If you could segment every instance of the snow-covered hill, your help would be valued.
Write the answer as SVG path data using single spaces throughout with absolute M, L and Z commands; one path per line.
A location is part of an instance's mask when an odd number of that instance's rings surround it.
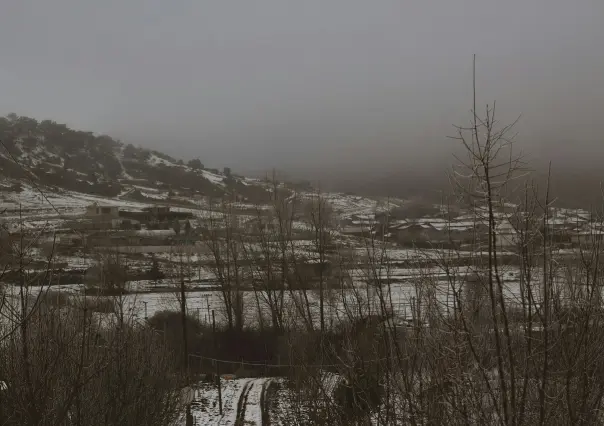
M 295 190 L 300 199 L 313 198 L 316 194 L 310 186 L 299 187 L 294 184 L 272 182 L 235 175 L 227 167 L 222 171 L 205 167 L 199 159 L 183 161 L 157 151 L 125 144 L 108 136 L 70 129 L 66 125 L 47 120 L 39 122 L 34 119 L 12 115 L 0 118 L 0 206 L 14 213 L 19 209 L 27 209 L 29 215 L 55 214 L 52 206 L 61 210 L 61 216 L 82 213 L 85 206 L 93 202 L 118 205 L 124 208 L 131 204 L 135 208 L 158 203 L 193 209 L 206 207 L 209 199 L 219 199 L 225 196 L 233 197 L 243 210 L 271 203 L 276 188 L 283 189 L 289 197 Z M 344 218 L 357 214 L 369 214 L 401 205 L 402 200 L 381 200 L 340 193 L 324 193 L 323 196 L 338 216 Z

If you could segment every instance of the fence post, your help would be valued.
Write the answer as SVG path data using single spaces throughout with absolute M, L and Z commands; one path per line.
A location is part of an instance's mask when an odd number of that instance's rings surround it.
M 194 422 L 193 417 L 191 411 L 191 405 L 189 402 L 186 407 L 186 426 L 194 426 Z
M 210 295 L 205 295 L 207 308 L 208 315 L 208 319 L 209 319 L 210 311 L 210 302 L 209 304 Z

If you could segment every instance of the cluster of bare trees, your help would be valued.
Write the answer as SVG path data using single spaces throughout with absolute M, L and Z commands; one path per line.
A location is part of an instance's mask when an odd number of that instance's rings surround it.
M 271 182 L 271 202 L 243 215 L 235 209 L 238 204 L 228 198 L 210 207 L 210 214 L 206 221 L 201 250 L 209 259 L 206 266 L 215 278 L 223 307 L 222 312 L 229 329 L 241 331 L 246 326 L 269 328 L 281 332 L 290 327 L 300 327 L 310 330 L 326 330 L 328 288 L 347 284 L 343 276 L 334 272 L 335 249 L 333 244 L 334 222 L 332 211 L 325 198 L 319 193 L 304 197 L 280 186 L 274 178 Z
M 550 213 L 553 203 L 549 189 L 533 186 L 520 157 L 513 154 L 512 126 L 500 126 L 495 118 L 495 107 L 487 107 L 483 116 L 474 109 L 470 126 L 458 128 L 457 139 L 467 154 L 453 174 L 455 201 L 473 210 L 475 222 L 486 225 L 486 235 L 476 239 L 471 255 L 452 250 L 428 261 L 417 261 L 417 275 L 407 286 L 406 308 L 402 310 L 390 278 L 393 262 L 383 241 L 369 233 L 364 240 L 365 256 L 351 255 L 343 245 L 333 244 L 334 224 L 329 222 L 325 200 L 319 193 L 309 202 L 274 186 L 271 209 L 257 209 L 257 233 L 252 240 L 235 231 L 232 203 L 219 208 L 223 227 L 216 226 L 207 234 L 230 328 L 243 329 L 246 312 L 258 311 L 260 327 L 276 330 L 287 340 L 291 410 L 288 424 L 451 424 L 552 425 L 603 424 L 604 360 L 600 355 L 604 337 L 602 302 L 601 243 L 597 238 L 562 257 L 555 248 Z M 294 229 L 301 222 L 311 234 L 307 254 L 297 246 Z M 514 246 L 501 246 L 501 222 L 511 223 Z M 340 378 L 335 389 L 325 380 L 329 372 Z
M 37 235 L 30 236 L 22 229 L 20 241 L 2 241 L 2 259 L 10 264 L 16 282 L 3 286 L 0 310 L 0 423 L 7 425 L 171 425 L 181 414 L 181 399 L 178 390 L 184 381 L 174 366 L 172 350 L 165 345 L 164 338 L 149 327 L 132 320 L 119 295 L 111 299 L 112 309 L 98 313 L 97 297 L 77 296 L 67 298 L 55 291 L 51 291 L 53 279 L 53 250 L 48 251 L 48 265 L 43 272 L 28 269 Z M 111 288 L 123 288 L 123 277 L 115 272 L 115 259 L 107 259 L 106 268 L 102 268 L 102 274 Z
M 528 182 L 520 159 L 512 151 L 511 126 L 498 127 L 494 107 L 487 107 L 484 118 L 474 113 L 470 126 L 459 128 L 458 138 L 468 155 L 453 175 L 458 197 L 473 209 L 476 222 L 487 223 L 486 241 L 477 242 L 468 267 L 459 268 L 459 253 L 447 253 L 428 264 L 437 267 L 440 278 L 418 263 L 418 273 L 412 284 L 408 312 L 394 314 L 392 288 L 386 280 L 389 275 L 388 254 L 369 237 L 367 244 L 369 261 L 362 284 L 354 289 L 366 287 L 368 297 L 342 298 L 343 310 L 356 313 L 346 321 L 339 340 L 312 346 L 328 360 L 323 368 L 305 367 L 303 356 L 295 378 L 304 385 L 293 388 L 309 406 L 306 411 L 297 409 L 293 417 L 299 425 L 310 419 L 321 424 L 455 424 L 548 425 L 603 424 L 602 404 L 604 393 L 604 359 L 600 356 L 604 335 L 602 303 L 601 241 L 594 238 L 583 244 L 573 254 L 557 255 L 549 213 L 552 205 L 549 188 L 539 190 Z M 514 247 L 500 247 L 499 228 L 502 217 L 513 225 Z M 326 369 L 338 373 L 347 395 L 343 402 L 341 393 L 330 391 L 323 376 Z M 518 203 L 512 212 L 504 213 L 504 207 L 514 196 Z M 511 270 L 518 277 L 512 282 L 505 277 Z M 378 302 L 372 307 L 370 294 Z M 329 332 L 320 338 L 329 341 Z M 594 216 L 591 223 L 603 221 Z

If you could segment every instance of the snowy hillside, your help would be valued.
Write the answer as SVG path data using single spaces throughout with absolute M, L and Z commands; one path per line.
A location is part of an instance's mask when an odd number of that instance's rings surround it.
M 208 168 L 198 159 L 188 161 L 178 160 L 160 152 L 123 143 L 108 136 L 70 129 L 66 125 L 47 120 L 39 122 L 34 119 L 12 115 L 0 118 L 0 137 L 2 141 L 0 152 L 0 209 L 7 209 L 2 219 L 11 223 L 20 214 L 28 215 L 28 221 L 52 230 L 75 216 L 83 214 L 86 206 L 93 203 L 118 206 L 123 210 L 133 209 L 138 210 L 153 204 L 169 205 L 176 209 L 197 210 L 206 210 L 209 204 L 228 197 L 236 201 L 232 206 L 244 215 L 273 205 L 276 189 L 291 197 L 295 194 L 303 201 L 311 200 L 318 194 L 309 186 L 299 187 L 291 183 L 248 178 L 236 175 L 226 168 L 222 171 Z M 402 205 L 403 200 L 388 200 L 338 193 L 322 193 L 323 197 L 340 219 L 348 219 L 355 215 L 373 217 L 375 212 L 387 210 Z
M 166 198 L 168 192 L 190 198 L 194 196 L 221 196 L 227 194 L 236 194 L 242 198 L 260 202 L 267 198 L 266 189 L 251 180 L 231 174 L 229 168 L 221 172 L 214 169 L 206 169 L 198 159 L 187 162 L 175 159 L 160 152 L 124 144 L 107 136 L 69 129 L 66 125 L 47 120 L 40 122 L 30 118 L 10 115 L 0 118 L 0 136 L 3 146 L 0 152 L 0 175 L 9 178 L 32 179 L 47 186 L 83 193 L 112 197 L 129 193 L 133 199 L 141 201 Z M 164 191 L 166 196 L 157 193 Z

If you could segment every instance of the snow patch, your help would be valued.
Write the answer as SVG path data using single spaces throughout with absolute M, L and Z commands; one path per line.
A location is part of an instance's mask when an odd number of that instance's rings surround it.
M 208 180 L 213 183 L 221 186 L 225 186 L 224 180 L 224 176 L 209 172 L 210 171 L 203 170 L 202 172 L 202 176 Z

